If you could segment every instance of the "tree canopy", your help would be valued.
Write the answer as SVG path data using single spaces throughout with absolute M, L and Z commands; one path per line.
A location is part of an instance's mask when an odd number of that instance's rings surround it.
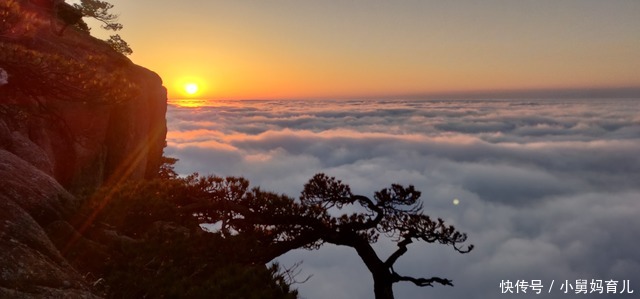
M 327 243 L 353 248 L 373 276 L 375 299 L 393 299 L 393 284 L 400 282 L 409 282 L 421 287 L 439 285 L 453 286 L 452 280 L 438 276 L 418 277 L 402 275 L 394 267 L 399 258 L 407 252 L 410 244 L 416 241 L 449 245 L 457 252 L 466 253 L 473 249 L 473 245 L 462 246 L 468 237 L 440 219 L 434 219 L 424 214 L 419 192 L 414 187 L 395 184 L 374 193 L 372 197 L 353 194 L 349 186 L 334 178 L 321 173 L 316 175 L 306 183 L 298 199 L 252 187 L 245 178 L 191 175 L 186 177 L 177 177 L 172 168 L 175 159 L 166 159 L 159 179 L 126 184 L 122 186 L 107 186 L 87 200 L 74 226 L 80 228 L 81 235 L 104 235 L 104 225 L 118 234 L 118 242 L 108 242 L 114 252 L 108 263 L 97 269 L 83 268 L 94 273 L 105 273 L 108 285 L 121 287 L 108 289 L 108 297 L 129 298 L 143 296 L 178 295 L 188 291 L 193 298 L 215 293 L 220 298 L 240 298 L 233 295 L 223 295 L 225 287 L 233 289 L 242 282 L 262 291 L 240 293 L 240 297 L 272 298 L 297 297 L 297 292 L 289 290 L 289 285 L 296 280 L 277 267 L 265 268 L 267 264 L 288 251 L 303 248 L 313 250 Z M 398 248 L 388 256 L 382 257 L 374 250 L 374 245 L 382 235 L 392 239 Z
M 250 254 L 260 250 L 251 237 L 241 236 L 227 238 L 218 233 L 206 233 L 194 216 L 181 213 L 179 203 L 194 194 L 198 187 L 187 184 L 183 179 L 159 179 L 130 182 L 113 186 L 107 186 L 88 195 L 79 211 L 68 221 L 75 230 L 65 230 L 64 226 L 50 229 L 50 235 L 68 261 L 82 273 L 87 273 L 96 294 L 109 298 L 219 298 L 292 299 L 297 298 L 297 292 L 290 288 L 291 281 L 287 269 L 275 264 L 256 263 Z
M 81 16 L 92 18 L 102 23 L 101 28 L 107 30 L 118 31 L 122 29 L 123 25 L 118 22 L 118 15 L 111 13 L 111 9 L 115 6 L 105 1 L 95 0 L 81 0 L 79 4 L 73 4 L 73 8 L 80 12 Z M 119 34 L 115 34 L 110 36 L 107 42 L 114 50 L 125 55 L 131 55 L 133 52 L 128 43 L 121 38 Z M 67 16 L 73 17 L 71 13 L 66 13 Z M 83 28 L 89 31 L 89 27 Z M 63 12 L 66 10 L 59 10 L 59 12 Z
M 251 236 L 258 242 L 260 250 L 252 256 L 258 261 L 265 263 L 291 250 L 299 248 L 315 249 L 326 243 L 351 247 L 355 250 L 373 276 L 376 299 L 393 298 L 392 285 L 405 280 L 421 287 L 437 284 L 454 286 L 450 279 L 435 276 L 425 278 L 400 275 L 394 268 L 396 261 L 408 251 L 408 245 L 415 241 L 451 245 L 456 252 L 467 253 L 473 249 L 473 245 L 461 247 L 468 237 L 440 219 L 435 220 L 424 214 L 419 192 L 412 186 L 406 187 L 396 184 L 376 192 L 372 198 L 352 193 L 349 186 L 334 178 L 323 174 L 317 174 L 306 184 L 298 200 L 256 188 L 249 189 L 249 182 L 243 178 L 229 177 L 225 179 L 217 177 L 187 177 L 188 184 L 198 187 L 203 192 L 182 203 L 180 210 L 194 215 L 203 223 L 219 223 L 223 235 L 240 235 Z M 398 249 L 386 258 L 381 258 L 372 246 L 381 235 L 392 237 Z M 362 211 L 348 213 L 346 208 Z
M 81 0 L 79 4 L 74 4 L 74 7 L 79 10 L 82 14 L 84 16 L 93 18 L 103 23 L 102 27 L 103 29 L 117 31 L 122 29 L 124 25 L 117 23 L 118 19 L 118 15 L 110 13 L 110 11 L 114 6 L 106 1 L 92 0 Z

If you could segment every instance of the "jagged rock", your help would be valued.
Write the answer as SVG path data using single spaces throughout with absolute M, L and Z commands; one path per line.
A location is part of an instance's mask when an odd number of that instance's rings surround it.
M 56 34 L 54 29 L 61 24 L 51 21 L 52 17 L 29 1 L 12 0 L 19 15 L 30 15 L 30 18 L 18 19 L 4 34 L 0 34 L 0 66 L 8 75 L 7 84 L 0 85 L 0 147 L 13 153 L 52 176 L 65 187 L 74 189 L 93 188 L 111 180 L 152 178 L 157 172 L 166 136 L 166 91 L 158 75 L 133 63 L 123 55 L 114 51 L 106 42 L 95 38 L 80 30 L 67 29 L 62 37 Z
M 49 176 L 7 151 L 0 150 L 0 220 L 0 298 L 32 298 L 94 298 L 81 275 L 76 272 L 63 257 L 47 236 L 42 225 L 62 216 L 73 202 L 71 195 Z
M 78 204 L 73 196 L 66 191 L 59 183 L 49 176 L 10 152 L 0 149 L 0 190 L 2 190 L 0 197 L 8 200 L 12 200 L 33 219 L 39 224 L 44 226 L 56 220 L 65 218 L 70 211 Z
M 68 223 L 64 221 L 56 221 L 46 227 L 46 232 L 51 240 L 58 248 L 62 248 L 64 252 L 64 257 L 75 269 L 82 269 L 82 273 L 87 273 L 91 274 L 94 281 L 98 279 L 92 275 L 103 271 L 110 257 L 108 251 L 109 243 L 101 243 L 100 240 L 95 241 L 87 238 Z
M 0 0 L 0 125 L 0 298 L 100 298 L 93 285 L 96 277 L 85 279 L 65 257 L 74 256 L 64 251 L 68 241 L 83 242 L 80 247 L 75 243 L 73 249 L 97 260 L 104 256 L 103 245 L 85 238 L 65 220 L 80 203 L 66 190 L 94 189 L 106 183 L 154 177 L 159 170 L 166 132 L 166 91 L 158 75 L 133 63 L 104 42 L 74 28 L 68 28 L 62 36 L 58 35 L 60 24 L 49 9 L 44 9 L 32 0 Z M 97 263 L 87 268 L 102 266 Z

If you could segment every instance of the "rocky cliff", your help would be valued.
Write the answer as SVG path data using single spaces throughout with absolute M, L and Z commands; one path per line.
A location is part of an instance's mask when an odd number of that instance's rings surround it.
M 166 135 L 166 92 L 158 75 L 133 63 L 124 56 L 112 50 L 108 44 L 74 28 L 67 29 L 62 36 L 57 34 L 60 24 L 50 10 L 26 0 L 8 0 L 0 3 L 0 297 L 92 297 L 85 280 L 64 259 L 45 232 L 52 223 L 58 223 L 79 204 L 67 190 L 93 189 L 106 183 L 114 183 L 121 180 L 142 179 L 154 176 L 159 168 Z

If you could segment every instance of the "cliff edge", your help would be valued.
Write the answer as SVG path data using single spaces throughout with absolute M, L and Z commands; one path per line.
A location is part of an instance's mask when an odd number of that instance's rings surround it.
M 90 190 L 105 184 L 126 180 L 152 178 L 158 173 L 166 134 L 166 91 L 158 75 L 133 63 L 104 42 L 74 28 L 68 28 L 63 35 L 58 35 L 59 22 L 50 11 L 30 0 L 7 0 L 0 4 L 0 297 L 16 297 L 89 298 L 93 297 L 84 278 L 67 263 L 45 233 L 48 226 L 62 219 L 80 203 L 67 191 Z

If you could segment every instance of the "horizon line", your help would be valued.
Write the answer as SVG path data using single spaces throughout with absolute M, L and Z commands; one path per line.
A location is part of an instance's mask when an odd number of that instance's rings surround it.
M 264 98 L 228 98 L 206 97 L 168 97 L 168 100 L 236 100 L 242 101 L 261 100 L 379 100 L 402 99 L 429 100 L 460 100 L 471 99 L 475 100 L 510 99 L 516 100 L 555 99 L 626 99 L 640 99 L 640 86 L 630 86 L 626 87 L 581 88 L 551 88 L 529 89 L 483 90 L 440 92 L 408 93 L 397 93 L 382 95 L 320 96 L 292 97 Z

